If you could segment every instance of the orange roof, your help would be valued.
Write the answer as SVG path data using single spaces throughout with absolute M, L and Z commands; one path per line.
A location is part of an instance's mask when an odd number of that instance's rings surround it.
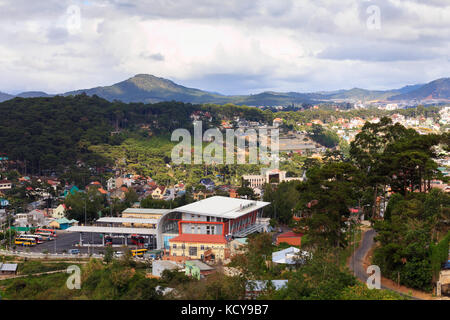
M 169 240 L 171 242 L 188 242 L 209 243 L 223 243 L 223 244 L 227 243 L 227 242 L 224 236 L 220 235 L 216 235 L 196 234 L 182 234 Z
M 99 188 L 98 191 L 103 194 L 107 194 L 107 190 L 106 192 L 103 188 Z
M 304 235 L 300 233 L 289 232 L 285 232 L 287 233 L 283 233 L 277 236 L 279 237 L 276 238 L 288 238 L 297 237 L 301 237 Z

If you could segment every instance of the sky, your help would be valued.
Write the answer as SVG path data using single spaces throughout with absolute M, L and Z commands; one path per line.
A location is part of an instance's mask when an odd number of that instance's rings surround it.
M 15 94 L 24 91 L 44 91 L 48 93 L 58 93 L 114 84 L 138 74 L 150 74 L 172 80 L 182 85 L 225 94 L 247 94 L 265 91 L 282 91 L 311 92 L 354 88 L 381 89 L 397 88 L 410 84 L 424 83 L 450 75 L 450 0 L 253 0 L 141 0 L 137 1 L 117 0 L 52 0 L 40 1 L 18 0 L 0 0 L 0 91 Z

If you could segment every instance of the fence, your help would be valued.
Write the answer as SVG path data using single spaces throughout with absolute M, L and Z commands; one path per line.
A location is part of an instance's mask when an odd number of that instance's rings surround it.
M 41 259 L 50 258 L 54 259 L 81 258 L 103 258 L 103 255 L 97 254 L 79 254 L 57 253 L 45 253 L 31 252 L 11 251 L 0 249 L 0 255 L 11 255 L 20 257 L 35 258 Z

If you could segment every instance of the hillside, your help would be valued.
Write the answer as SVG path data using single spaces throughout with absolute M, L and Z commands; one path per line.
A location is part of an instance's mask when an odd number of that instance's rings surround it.
M 14 96 L 12 95 L 1 92 L 0 93 L 0 102 L 1 102 L 14 98 Z
M 50 95 L 44 92 L 40 91 L 26 91 L 28 92 L 23 92 L 17 95 L 16 96 L 16 97 L 27 98 L 46 97 L 50 97 L 53 95 Z
M 450 78 L 443 78 L 431 82 L 409 92 L 398 95 L 393 96 L 388 100 L 411 100 L 415 99 L 419 100 L 436 99 L 450 99 Z
M 88 96 L 96 95 L 110 101 L 117 100 L 125 102 L 137 102 L 152 103 L 164 101 L 175 101 L 195 103 L 204 103 L 208 102 L 221 103 L 229 102 L 227 98 L 218 94 L 213 94 L 202 90 L 184 87 L 166 79 L 144 74 L 139 74 L 129 79 L 110 86 L 100 87 L 89 89 L 78 90 L 65 93 L 64 96 L 75 95 L 85 92 Z

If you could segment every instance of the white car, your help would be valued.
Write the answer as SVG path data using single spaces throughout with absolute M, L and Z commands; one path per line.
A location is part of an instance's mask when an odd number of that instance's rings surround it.
M 125 254 L 121 251 L 116 251 L 115 253 L 114 251 L 114 256 L 117 258 L 119 258 L 123 256 Z

